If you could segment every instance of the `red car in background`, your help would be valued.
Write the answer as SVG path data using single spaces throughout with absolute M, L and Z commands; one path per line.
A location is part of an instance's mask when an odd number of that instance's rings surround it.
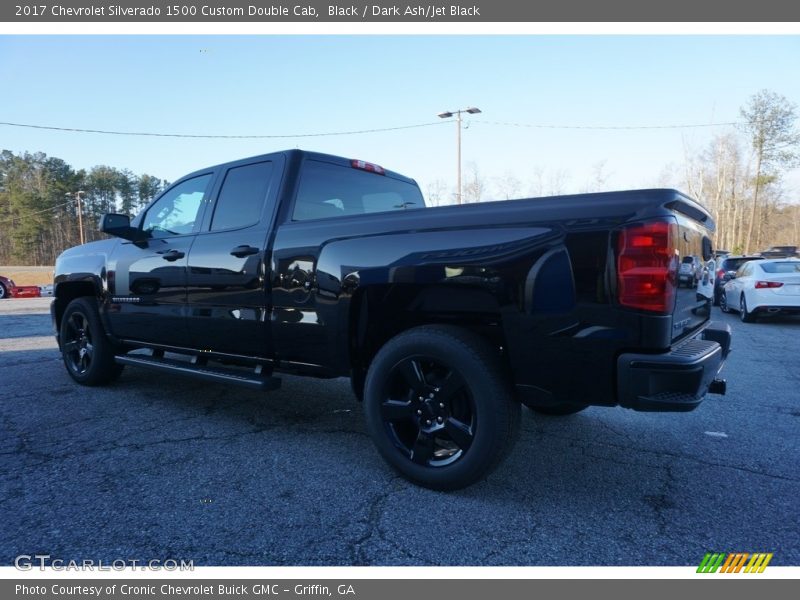
M 0 276 L 0 300 L 8 298 L 11 296 L 11 291 L 15 286 L 14 282 L 6 277 Z
M 37 286 L 16 286 L 12 280 L 6 277 L 0 276 L 0 300 L 8 298 L 14 298 L 37 297 L 41 296 L 41 289 Z

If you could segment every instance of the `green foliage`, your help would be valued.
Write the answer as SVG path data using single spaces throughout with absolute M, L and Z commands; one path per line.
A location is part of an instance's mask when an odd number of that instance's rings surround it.
M 82 192 L 83 219 L 88 241 L 101 237 L 95 226 L 103 213 L 121 211 L 131 215 L 137 212 L 162 190 L 167 182 L 149 175 L 136 175 L 130 171 L 102 165 L 94 167 L 88 172 L 74 169 L 63 160 L 39 152 L 15 154 L 4 149 L 0 154 L 0 251 L 0 264 L 53 264 L 56 256 L 65 249 L 79 243 L 77 192 Z
M 750 138 L 755 153 L 761 164 L 761 172 L 756 175 L 773 174 L 776 170 L 797 166 L 800 162 L 798 147 L 800 143 L 800 132 L 795 128 L 796 114 L 796 106 L 784 97 L 768 90 L 763 90 L 751 97 L 748 104 L 739 111 L 745 122 L 743 128 Z

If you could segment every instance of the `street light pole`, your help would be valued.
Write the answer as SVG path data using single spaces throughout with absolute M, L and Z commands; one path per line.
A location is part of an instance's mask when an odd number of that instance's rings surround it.
M 447 111 L 437 114 L 441 118 L 449 118 L 455 115 L 457 124 L 457 204 L 462 204 L 462 170 L 461 145 L 462 112 L 463 113 L 475 114 L 483 112 L 479 109 L 474 107 L 469 107 L 464 109 L 460 109 L 455 111 Z

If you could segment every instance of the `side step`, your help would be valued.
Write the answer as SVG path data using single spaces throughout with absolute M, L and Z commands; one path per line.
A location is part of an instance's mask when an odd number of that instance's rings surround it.
M 213 368 L 184 361 L 154 356 L 136 355 L 121 355 L 115 357 L 115 363 L 123 365 L 130 365 L 168 373 L 188 376 L 203 380 L 236 385 L 263 391 L 279 389 L 281 382 L 280 378 L 254 373 L 250 375 L 238 370 L 219 368 Z

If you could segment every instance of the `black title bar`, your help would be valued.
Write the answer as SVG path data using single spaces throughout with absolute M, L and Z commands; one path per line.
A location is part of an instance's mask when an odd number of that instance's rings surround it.
M 0 21 L 9 22 L 285 22 L 317 23 L 332 22 L 785 22 L 800 21 L 800 3 L 783 0 L 762 0 L 755 2 L 740 0 L 671 0 L 667 2 L 643 2 L 639 0 L 552 0 L 548 1 L 488 0 L 461 2 L 435 0 L 414 2 L 380 0 L 347 2 L 335 0 L 280 1 L 250 0 L 108 0 L 18 1 L 0 4 Z

